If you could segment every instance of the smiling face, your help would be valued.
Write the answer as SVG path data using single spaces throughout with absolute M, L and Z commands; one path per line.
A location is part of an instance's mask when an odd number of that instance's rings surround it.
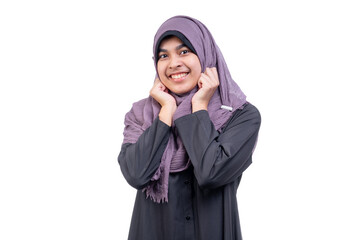
M 157 67 L 158 74 L 162 83 L 171 91 L 177 94 L 182 94 L 186 93 L 190 91 L 196 86 L 201 75 L 201 65 L 198 57 L 187 47 L 184 44 L 179 38 L 174 36 L 164 39 L 161 43 L 159 49 L 159 54 L 158 58 Z

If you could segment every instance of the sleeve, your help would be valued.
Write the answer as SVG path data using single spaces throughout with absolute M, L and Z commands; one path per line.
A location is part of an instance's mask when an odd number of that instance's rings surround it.
M 122 172 L 125 178 L 130 185 L 137 189 L 140 189 L 144 188 L 154 175 L 160 164 L 161 159 L 169 138 L 171 128 L 157 118 L 156 118 L 150 127 L 145 130 L 140 136 L 136 143 L 125 143 L 122 145 L 118 160 Z
M 207 111 L 203 110 L 187 115 L 176 120 L 175 123 L 194 168 L 194 173 L 200 187 L 205 188 L 214 188 L 219 187 L 234 181 L 240 177 L 243 172 L 252 162 L 252 154 L 256 144 L 261 121 L 261 117 L 259 112 L 252 104 L 248 104 L 241 110 L 235 111 L 224 130 L 220 134 L 216 129 L 211 121 Z

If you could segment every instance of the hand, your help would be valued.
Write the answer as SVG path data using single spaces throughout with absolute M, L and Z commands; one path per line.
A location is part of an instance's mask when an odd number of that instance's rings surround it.
M 157 77 L 152 88 L 150 91 L 150 96 L 152 96 L 162 107 L 166 105 L 176 105 L 176 102 L 174 98 L 168 92 L 168 90 L 158 78 Z
M 162 107 L 159 114 L 159 119 L 163 122 L 170 126 L 171 126 L 172 122 L 172 118 L 177 108 L 176 102 L 175 98 L 168 93 L 168 90 L 162 82 L 157 78 L 156 79 L 152 88 L 150 91 L 150 96 L 152 96 L 161 106 Z
M 217 71 L 215 67 L 211 68 L 206 68 L 205 72 L 201 74 L 198 83 L 199 90 L 195 93 L 192 99 L 192 108 L 193 112 L 195 112 L 201 110 L 207 110 L 207 107 L 209 102 L 219 85 L 219 80 Z

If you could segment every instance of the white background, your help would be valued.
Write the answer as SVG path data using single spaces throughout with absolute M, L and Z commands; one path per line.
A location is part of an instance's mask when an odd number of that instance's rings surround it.
M 122 141 L 123 119 L 133 102 L 147 96 L 155 74 L 152 58 L 153 36 L 162 22 L 174 15 L 187 15 L 197 18 L 209 28 L 223 53 L 233 77 L 262 115 L 262 124 L 252 166 L 245 172 L 238 191 L 239 210 L 244 240 L 272 239 L 277 240 L 312 240 L 327 239 L 360 240 L 359 151 L 359 87 L 355 86 L 360 79 L 360 10 L 358 1 L 338 0 L 265 1 L 261 0 L 229 2 L 225 1 L 87 1 L 83 0 L 41 1 L 5 1 L 0 2 L 0 81 L 0 239 L 8 240 L 13 239 L 127 239 L 135 192 L 125 181 L 118 166 L 117 157 Z

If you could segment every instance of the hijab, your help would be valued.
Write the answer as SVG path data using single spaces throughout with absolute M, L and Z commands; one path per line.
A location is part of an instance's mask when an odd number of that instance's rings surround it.
M 157 58 L 158 49 L 162 40 L 167 36 L 173 35 L 179 37 L 190 49 L 193 48 L 200 61 L 202 72 L 207 68 L 216 67 L 218 73 L 220 85 L 212 97 L 208 105 L 208 114 L 216 130 L 221 131 L 221 127 L 230 119 L 232 112 L 238 109 L 242 109 L 246 101 L 246 97 L 234 80 L 232 78 L 222 54 L 206 26 L 196 19 L 186 16 L 175 16 L 165 21 L 160 27 L 156 33 L 154 39 L 153 49 L 155 69 L 156 69 L 158 57 Z M 173 123 L 171 127 L 171 133 L 166 147 L 162 156 L 160 164 L 154 175 L 148 185 L 143 190 L 150 199 L 158 203 L 163 202 L 168 202 L 168 181 L 170 172 L 179 172 L 188 168 L 191 163 L 184 146 L 177 131 L 174 121 L 181 117 L 192 113 L 191 99 L 198 89 L 196 86 L 194 89 L 187 93 L 180 96 L 173 93 L 169 92 L 175 99 L 177 104 L 177 109 L 173 116 Z M 150 96 L 134 103 L 131 110 L 125 116 L 124 143 L 135 143 L 143 132 L 157 119 L 161 108 L 160 104 Z

